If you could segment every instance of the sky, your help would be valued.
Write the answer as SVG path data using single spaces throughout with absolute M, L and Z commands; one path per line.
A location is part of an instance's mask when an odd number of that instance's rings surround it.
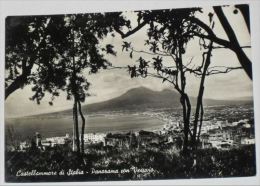
M 100 102 L 119 96 L 131 89 L 142 86 L 156 91 L 160 91 L 164 89 L 174 89 L 171 84 L 163 83 L 161 79 L 154 78 L 150 77 L 146 78 L 135 78 L 131 79 L 129 75 L 125 69 L 114 69 L 112 70 L 101 70 L 99 73 L 90 75 L 86 72 L 86 77 L 91 84 L 90 91 L 91 96 L 87 98 L 85 104 Z M 215 75 L 207 77 L 205 84 L 206 90 L 205 88 L 204 98 L 219 99 L 237 99 L 241 97 L 245 97 L 252 96 L 252 82 L 247 76 L 243 70 L 236 70 L 227 74 Z M 72 108 L 72 102 L 66 100 L 66 94 L 64 93 L 54 101 L 53 107 L 48 104 L 49 100 L 49 96 L 46 96 L 39 105 L 29 100 L 29 97 L 32 96 L 31 87 L 27 86 L 12 93 L 5 102 L 5 113 L 7 117 L 14 117 L 57 111 Z M 133 65 L 137 59 L 141 56 L 146 59 L 152 57 L 144 54 L 133 54 L 133 59 L 129 59 L 129 53 L 123 52 L 121 46 L 123 41 L 117 33 L 115 37 L 109 37 L 102 41 L 103 45 L 110 43 L 115 46 L 117 53 L 117 57 L 109 56 L 105 57 L 115 66 L 120 66 Z M 235 31 L 241 45 L 242 46 L 250 46 L 250 37 L 243 19 L 240 14 L 233 14 L 233 7 L 225 7 L 225 13 Z M 228 49 L 215 49 L 212 54 L 212 58 L 211 66 L 218 66 L 227 65 L 234 67 L 240 66 L 235 54 Z M 201 63 L 201 57 L 202 53 L 198 45 L 198 40 L 194 39 L 187 47 L 187 51 L 184 57 L 184 60 L 187 64 L 193 57 L 193 64 Z M 144 50 L 148 51 L 143 45 L 145 39 L 147 39 L 145 32 L 146 28 L 145 27 L 133 35 L 124 40 L 132 43 L 134 48 L 138 50 Z M 187 78 L 187 91 L 190 96 L 196 96 L 198 92 L 199 80 L 190 74 Z M 215 17 L 215 26 L 214 31 L 219 38 L 228 39 L 218 20 Z M 213 11 L 209 8 L 205 8 L 203 13 L 197 15 L 201 20 L 208 24 L 208 16 L 209 11 Z M 123 14 L 131 20 L 135 19 L 134 13 L 128 12 Z M 249 58 L 251 58 L 251 48 L 244 49 Z M 169 58 L 169 65 L 171 62 Z

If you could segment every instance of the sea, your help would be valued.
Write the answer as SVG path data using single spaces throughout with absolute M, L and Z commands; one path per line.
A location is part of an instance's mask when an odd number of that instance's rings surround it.
M 35 116 L 19 118 L 8 118 L 4 121 L 6 122 L 5 128 L 6 140 L 9 140 L 10 136 L 17 140 L 22 141 L 30 138 L 34 136 L 36 132 L 41 134 L 42 138 L 60 136 L 65 136 L 66 133 L 72 135 L 73 131 L 73 117 L 68 115 L 61 115 L 53 117 L 39 117 Z M 99 115 L 85 116 L 86 120 L 85 133 L 111 133 L 135 131 L 146 130 L 148 131 L 159 130 L 163 127 L 164 123 L 163 121 L 157 118 L 146 115 L 132 114 L 108 114 L 104 115 Z M 81 130 L 81 121 L 79 117 L 79 126 Z

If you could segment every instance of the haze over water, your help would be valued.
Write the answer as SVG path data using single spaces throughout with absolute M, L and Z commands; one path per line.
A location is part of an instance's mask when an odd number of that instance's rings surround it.
M 161 120 L 147 116 L 130 114 L 121 114 L 119 115 L 115 115 L 109 116 L 99 115 L 88 117 L 86 117 L 86 124 L 85 133 L 96 133 L 103 132 L 101 133 L 116 132 L 139 131 L 142 130 L 152 130 L 157 129 L 162 127 L 164 123 Z M 44 137 L 64 136 L 67 133 L 72 134 L 73 128 L 73 120 L 72 116 L 64 116 L 60 117 L 48 117 L 44 118 L 40 117 L 32 117 L 12 119 L 6 119 L 6 130 L 11 126 L 13 126 L 14 132 L 17 137 L 21 140 L 25 140 L 26 138 L 31 137 L 37 132 L 38 132 Z

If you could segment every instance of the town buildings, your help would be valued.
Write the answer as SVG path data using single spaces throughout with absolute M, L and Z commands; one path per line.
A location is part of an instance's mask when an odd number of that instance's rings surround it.
M 84 143 L 87 145 L 101 144 L 103 146 L 109 146 L 117 148 L 146 148 L 150 146 L 163 145 L 168 144 L 173 146 L 177 149 L 181 149 L 183 141 L 183 137 L 182 118 L 177 116 L 167 117 L 165 124 L 161 129 L 150 131 L 144 131 L 144 130 L 133 132 L 104 133 L 88 133 L 84 134 Z M 217 117 L 212 117 L 206 116 L 202 124 L 201 129 L 200 141 L 199 148 L 207 149 L 208 148 L 216 148 L 222 150 L 227 150 L 231 148 L 236 148 L 245 145 L 255 144 L 254 125 L 254 121 L 247 119 L 241 119 L 238 121 L 221 120 Z M 41 134 L 35 133 L 34 142 L 37 147 L 44 150 L 48 147 L 52 147 L 62 145 L 71 144 L 73 140 L 69 133 L 64 136 L 42 138 Z M 28 148 L 32 145 L 26 141 L 20 143 L 19 149 L 23 150 Z M 163 117 L 167 115 L 161 113 L 159 114 L 154 114 L 158 117 Z

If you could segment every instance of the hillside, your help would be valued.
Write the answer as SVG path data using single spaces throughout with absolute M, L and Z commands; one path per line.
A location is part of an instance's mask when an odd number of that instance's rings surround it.
M 149 89 L 142 87 L 138 88 L 135 88 L 128 91 L 124 94 L 116 98 L 106 101 L 98 103 L 83 106 L 83 110 L 88 110 L 86 111 L 93 112 L 103 110 L 130 110 L 134 109 L 143 110 L 149 108 L 169 108 L 179 107 L 180 105 L 180 101 L 179 103 L 180 98 L 179 94 L 174 91 L 168 90 L 164 90 L 159 92 L 157 91 L 153 91 Z

